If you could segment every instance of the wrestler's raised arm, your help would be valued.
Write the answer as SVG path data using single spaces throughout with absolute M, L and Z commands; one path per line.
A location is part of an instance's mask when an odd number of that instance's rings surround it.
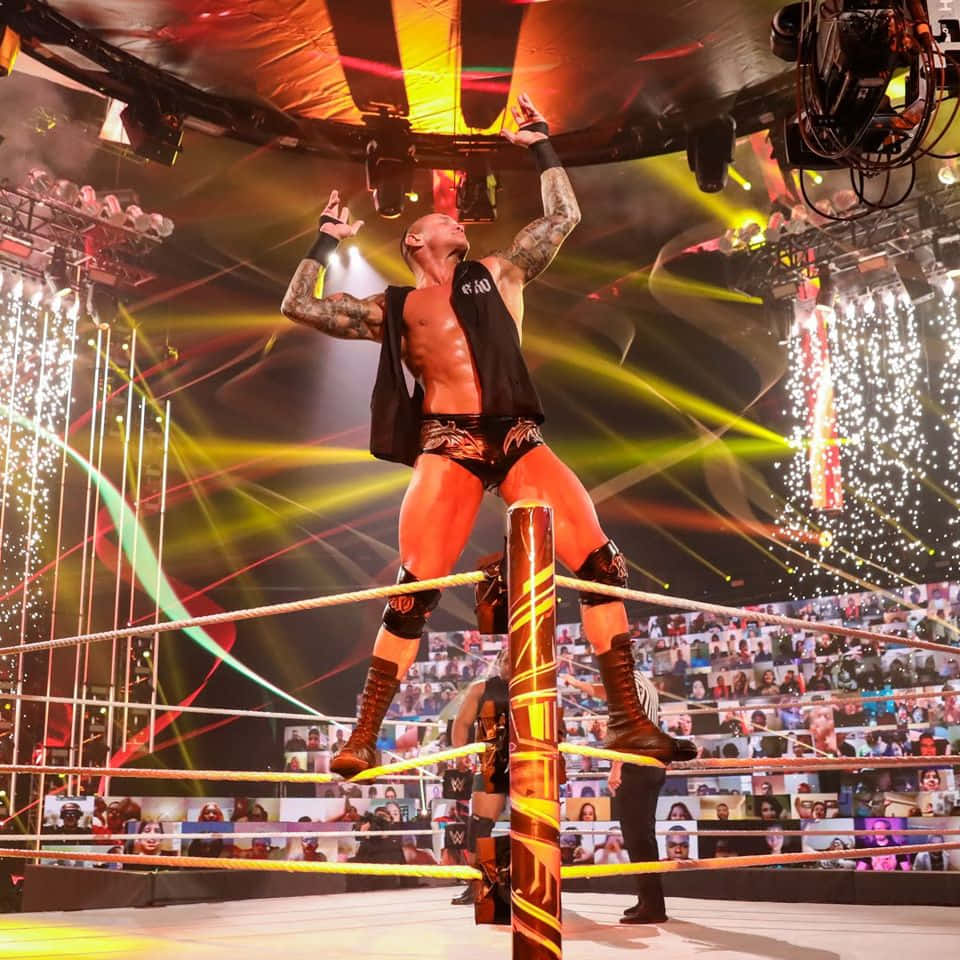
M 349 223 L 349 211 L 345 206 L 341 209 L 338 191 L 333 190 L 321 217 L 318 238 L 297 269 L 288 287 L 281 306 L 281 313 L 290 320 L 310 326 L 328 335 L 344 339 L 364 339 L 377 341 L 381 340 L 384 317 L 384 294 L 379 294 L 360 300 L 344 292 L 325 297 L 318 297 L 318 288 L 322 288 L 322 276 L 326 269 L 325 262 L 341 240 L 355 235 L 363 224 L 363 220 Z
M 509 249 L 492 255 L 501 263 L 501 272 L 505 279 L 524 284 L 533 280 L 550 264 L 563 242 L 580 221 L 580 210 L 570 181 L 549 141 L 546 121 L 526 94 L 521 94 L 517 106 L 511 108 L 519 129 L 515 132 L 505 129 L 501 132 L 511 143 L 522 145 L 533 151 L 541 170 L 541 187 L 544 211 L 544 216 L 533 221 L 519 231 Z

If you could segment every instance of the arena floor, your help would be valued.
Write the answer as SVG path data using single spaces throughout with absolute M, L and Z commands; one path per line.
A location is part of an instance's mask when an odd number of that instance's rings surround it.
M 0 955 L 8 960 L 60 960 L 64 957 L 201 960 L 293 960 L 319 957 L 358 960 L 433 960 L 510 957 L 510 937 L 507 928 L 475 927 L 470 908 L 449 906 L 451 889 L 433 888 L 406 891 L 184 905 L 155 908 L 0 916 Z M 903 955 L 942 957 L 955 955 L 960 925 L 960 910 L 932 907 L 851 907 L 836 905 L 753 903 L 675 899 L 668 903 L 672 921 L 659 927 L 626 927 L 616 922 L 630 897 L 594 894 L 570 894 L 565 897 L 564 948 L 565 960 L 599 960 L 623 956 L 624 950 L 650 950 L 669 959 L 710 956 L 710 960 L 745 957 L 808 960 L 902 959 Z

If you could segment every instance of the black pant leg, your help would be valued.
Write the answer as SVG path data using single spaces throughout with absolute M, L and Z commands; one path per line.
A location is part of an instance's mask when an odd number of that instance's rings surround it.
M 618 796 L 624 841 L 632 862 L 650 862 L 659 860 L 655 829 L 657 800 L 665 779 L 665 771 L 661 768 L 624 764 Z M 658 916 L 664 912 L 664 902 L 660 874 L 638 874 L 636 878 L 638 895 L 648 912 Z

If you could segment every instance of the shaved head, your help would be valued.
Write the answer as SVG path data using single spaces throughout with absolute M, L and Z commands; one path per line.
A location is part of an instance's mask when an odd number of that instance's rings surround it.
M 456 220 L 446 214 L 430 213 L 424 215 L 407 225 L 401 233 L 400 244 L 401 257 L 412 272 L 415 266 L 415 253 L 427 247 L 434 258 L 454 256 L 461 261 L 470 249 L 463 228 Z M 408 241 L 411 235 L 415 235 L 419 241 L 412 249 Z

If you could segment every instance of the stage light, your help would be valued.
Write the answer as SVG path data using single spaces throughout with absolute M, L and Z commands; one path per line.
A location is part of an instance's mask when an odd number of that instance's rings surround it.
M 409 191 L 407 194 L 407 199 L 411 202 L 415 203 L 419 202 L 419 193 L 415 191 Z
M 26 191 L 44 196 L 51 192 L 55 185 L 53 178 L 49 171 L 41 167 L 37 167 L 29 170 L 22 185 Z
M 163 111 L 157 103 L 132 103 L 125 107 L 120 114 L 122 124 L 134 152 L 147 159 L 169 166 L 174 165 L 182 149 L 183 129 L 183 116 L 172 111 Z
M 174 222 L 169 218 L 158 213 L 149 214 L 150 224 L 148 232 L 157 236 L 162 239 L 166 239 L 173 234 L 175 227 Z
M 896 270 L 904 288 L 904 295 L 917 306 L 932 299 L 935 295 L 934 289 L 930 283 L 922 266 L 916 259 L 910 257 L 901 259 L 896 262 Z
M 78 184 L 66 179 L 60 179 L 55 184 L 50 194 L 51 198 L 59 201 L 67 205 L 72 206 L 76 203 L 80 193 L 80 188 Z
M 946 271 L 950 275 L 960 274 L 960 235 L 955 234 L 940 238 L 935 241 L 936 255 Z
M 113 225 L 122 225 L 125 219 L 125 212 L 120 203 L 119 199 L 114 194 L 110 194 L 103 198 L 98 215 L 100 219 L 104 220 Z
M 939 182 L 945 186 L 952 186 L 958 182 L 958 177 L 956 167 L 954 161 L 950 160 L 941 165 L 937 174 Z
M 107 102 L 107 108 L 102 126 L 98 137 L 105 141 L 130 146 L 130 139 L 126 132 L 122 119 L 122 113 L 127 107 L 127 103 L 110 97 Z
M 367 143 L 365 167 L 367 189 L 371 192 L 376 212 L 385 219 L 395 219 L 402 215 L 407 196 L 412 190 L 412 182 L 415 165 L 415 147 L 407 142 L 402 128 L 394 124 L 385 124 L 382 139 L 372 139 Z
M 146 233 L 151 229 L 152 223 L 151 216 L 147 214 L 136 204 L 132 204 L 126 208 L 124 215 L 123 225 L 128 228 L 140 233 Z
M 740 174 L 732 164 L 729 168 L 729 177 L 740 186 L 744 191 L 752 191 L 752 183 Z
M 82 212 L 91 216 L 96 216 L 99 212 L 101 204 L 94 188 L 89 185 L 85 185 L 80 188 L 77 198 L 74 202 L 74 207 Z
M 485 223 L 494 222 L 497 218 L 496 194 L 499 188 L 497 175 L 486 169 L 485 165 L 479 165 L 470 169 L 458 172 L 456 184 L 456 202 L 458 218 L 462 223 Z
M 703 126 L 688 133 L 687 159 L 690 170 L 694 172 L 700 190 L 706 193 L 718 193 L 726 187 L 729 164 L 733 162 L 736 144 L 736 124 L 732 116 L 726 115 L 712 120 Z

